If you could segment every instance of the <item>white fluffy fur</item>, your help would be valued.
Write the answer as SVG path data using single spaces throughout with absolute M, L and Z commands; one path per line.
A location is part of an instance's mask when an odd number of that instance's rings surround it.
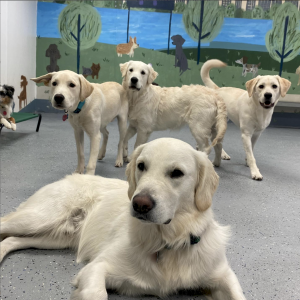
M 94 174 L 97 161 L 103 159 L 105 155 L 109 132 L 107 131 L 106 127 L 114 118 L 118 117 L 118 123 L 120 136 L 118 148 L 118 153 L 115 166 L 120 168 L 123 164 L 123 142 L 125 135 L 127 126 L 128 104 L 124 91 L 121 85 L 115 82 L 108 82 L 100 84 L 90 83 L 82 76 L 68 70 L 45 74 L 41 77 L 30 79 L 38 83 L 43 82 L 45 85 L 50 86 L 50 99 L 51 103 L 54 108 L 68 110 L 68 118 L 74 130 L 78 157 L 77 173 L 84 173 L 84 132 L 86 132 L 90 138 L 90 156 L 86 171 L 87 174 Z M 62 94 L 65 98 L 61 105 L 58 106 L 54 98 L 57 94 Z M 73 113 L 76 109 L 79 103 L 85 100 L 85 104 L 79 114 Z M 100 150 L 101 132 L 103 135 L 103 142 Z M 70 87 L 70 83 L 75 84 L 75 87 Z M 55 81 L 56 86 L 52 86 Z
M 96 176 L 74 174 L 44 187 L 23 203 L 16 210 L 1 219 L 1 235 L 4 239 L 1 243 L 1 260 L 9 252 L 30 247 L 53 249 L 72 247 L 78 251 L 77 262 L 86 261 L 90 262 L 79 272 L 74 281 L 75 288 L 71 300 L 107 300 L 107 288 L 116 289 L 120 294 L 133 295 L 153 294 L 162 297 L 182 289 L 186 289 L 203 287 L 208 290 L 210 300 L 246 300 L 236 277 L 228 264 L 225 254 L 225 248 L 228 235 L 228 228 L 220 226 L 214 219 L 210 205 L 219 180 L 206 154 L 197 151 L 184 142 L 173 139 L 159 139 L 136 148 L 126 171 L 129 183 L 115 179 L 108 179 Z M 133 211 L 130 199 L 140 193 L 150 195 L 157 202 L 150 215 L 145 222 L 132 217 Z M 190 234 L 202 237 L 198 244 L 190 245 L 189 238 Z M 175 169 L 179 169 L 185 174 L 178 178 L 171 178 L 170 173 Z M 146 165 L 145 171 L 140 171 L 136 165 L 142 161 Z M 167 225 L 162 224 L 169 218 L 173 220 Z M 167 244 L 172 249 L 164 249 Z M 159 260 L 155 259 L 159 251 Z
M 215 153 L 214 165 L 219 166 L 221 162 L 221 156 L 222 142 L 227 126 L 227 117 L 225 104 L 221 98 L 213 91 L 203 86 L 197 85 L 164 88 L 152 85 L 152 83 L 158 75 L 151 66 L 139 61 L 130 61 L 120 65 L 123 81 L 123 88 L 126 90 L 129 103 L 129 125 L 124 142 L 124 157 L 126 158 L 128 154 L 128 140 L 137 133 L 137 138 L 134 148 L 146 142 L 153 131 L 172 129 L 178 129 L 187 123 L 198 145 L 199 150 L 209 152 L 210 148 L 214 145 Z M 138 80 L 134 87 L 132 83 L 132 77 Z M 211 136 L 213 140 L 211 146 L 209 146 L 209 139 Z
M 258 76 L 251 80 L 246 82 L 246 87 L 247 91 L 237 88 L 226 87 L 220 88 L 209 78 L 209 71 L 213 68 L 225 67 L 227 65 L 221 61 L 213 59 L 204 63 L 201 70 L 201 77 L 205 85 L 213 89 L 215 89 L 218 94 L 225 102 L 229 119 L 237 126 L 240 128 L 244 147 L 246 154 L 246 162 L 250 169 L 252 179 L 257 180 L 262 180 L 263 178 L 257 166 L 253 153 L 254 146 L 261 134 L 270 124 L 274 108 L 279 100 L 279 96 L 284 97 L 291 86 L 291 82 L 278 76 Z M 270 105 L 264 105 L 266 100 L 265 96 L 266 92 L 272 94 Z M 222 148 L 222 159 L 230 159 L 230 156 Z

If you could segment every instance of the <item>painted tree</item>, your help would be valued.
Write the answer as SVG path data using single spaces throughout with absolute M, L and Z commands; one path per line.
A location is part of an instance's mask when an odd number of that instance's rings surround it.
M 255 6 L 257 7 L 253 8 L 252 13 L 252 19 L 263 19 L 264 17 L 264 11 L 262 7 L 260 6 Z
M 235 16 L 235 6 L 232 2 L 231 4 L 227 5 L 225 11 L 225 16 L 229 18 L 234 18 Z
M 300 51 L 300 30 L 299 25 L 300 21 L 297 8 L 292 3 L 284 2 L 276 11 L 273 21 L 273 28 L 269 31 L 267 33 L 265 38 L 266 42 L 266 46 L 271 57 L 276 61 L 280 62 L 280 70 L 279 74 L 281 77 L 282 71 L 283 63 L 290 61 L 297 57 Z
M 77 73 L 79 73 L 80 55 L 80 50 L 87 49 L 95 45 L 100 35 L 101 31 L 101 21 L 99 13 L 92 6 L 82 2 L 72 2 L 67 6 L 63 9 L 59 16 L 58 21 L 58 25 L 62 40 L 67 45 L 73 49 L 77 49 Z
M 198 47 L 197 64 L 199 64 L 200 58 L 201 40 L 205 43 L 213 40 L 219 33 L 223 24 L 224 18 L 224 9 L 220 8 L 217 1 L 206 1 L 202 0 L 200 1 L 189 1 L 183 13 L 183 17 L 182 17 L 184 25 L 186 31 L 193 40 L 198 41 Z

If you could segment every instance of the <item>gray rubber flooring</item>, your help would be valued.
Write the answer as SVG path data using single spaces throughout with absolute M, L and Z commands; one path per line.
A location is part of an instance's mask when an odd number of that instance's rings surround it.
M 222 224 L 232 226 L 232 237 L 227 252 L 228 260 L 238 277 L 247 299 L 282 300 L 300 299 L 300 131 L 295 129 L 268 128 L 258 142 L 255 151 L 257 163 L 265 179 L 261 182 L 251 180 L 249 170 L 245 165 L 245 157 L 239 131 L 233 124 L 229 124 L 224 143 L 224 147 L 231 157 L 231 161 L 225 161 L 217 171 L 220 177 L 220 185 L 214 199 L 214 209 L 217 220 Z M 75 170 L 77 157 L 73 132 L 70 123 L 61 121 L 61 114 L 44 114 L 39 134 L 35 132 L 37 119 L 19 123 L 16 133 L 3 128 L 0 138 L 1 170 L 1 216 L 5 215 L 44 185 L 60 179 Z M 68 299 L 72 289 L 70 281 L 83 265 L 76 265 L 74 253 L 70 250 L 43 250 L 29 249 L 14 252 L 8 255 L 1 265 L 1 299 L 15 299 L 34 300 L 49 299 L 53 300 Z M 125 179 L 125 167 L 118 169 L 114 167 L 117 150 L 118 137 L 117 124 L 114 122 L 109 125 L 110 136 L 106 156 L 102 162 L 98 162 L 96 175 Z M 196 145 L 187 127 L 180 131 L 170 132 L 155 132 L 150 138 L 169 137 L 178 138 L 194 146 Z M 187 300 L 204 299 L 203 296 L 183 293 L 169 298 Z M 120 296 L 110 292 L 109 299 L 138 299 Z M 89 139 L 85 137 L 86 160 L 89 153 Z M 156 297 L 143 297 L 139 299 L 152 300 Z M 133 139 L 129 147 L 132 151 Z

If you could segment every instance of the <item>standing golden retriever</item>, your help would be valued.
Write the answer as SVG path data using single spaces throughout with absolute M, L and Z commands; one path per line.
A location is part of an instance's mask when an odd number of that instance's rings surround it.
M 244 147 L 246 154 L 246 162 L 250 169 L 252 179 L 257 180 L 262 180 L 263 178 L 256 164 L 256 161 L 253 154 L 253 150 L 256 143 L 261 134 L 269 125 L 273 114 L 274 108 L 278 101 L 280 96 L 284 97 L 291 86 L 291 82 L 279 76 L 258 76 L 255 78 L 246 82 L 246 87 L 247 91 L 238 88 L 228 87 L 219 88 L 209 77 L 209 71 L 213 68 L 225 67 L 227 65 L 219 60 L 214 59 L 204 63 L 201 69 L 201 77 L 205 85 L 216 90 L 217 94 L 224 100 L 227 109 L 228 117 L 234 124 L 240 128 Z M 230 159 L 230 157 L 222 148 L 222 159 Z
M 206 154 L 195 150 L 189 145 L 181 141 L 169 138 L 155 140 L 136 149 L 128 166 L 126 172 L 129 183 L 115 179 L 108 179 L 96 176 L 74 174 L 42 188 L 10 214 L 1 219 L 1 255 L 0 259 L 13 250 L 28 248 L 57 249 L 71 247 L 77 250 L 77 262 L 85 261 L 89 262 L 79 273 L 74 281 L 76 289 L 71 296 L 71 300 L 107 300 L 107 288 L 116 290 L 123 295 L 136 295 L 150 294 L 163 297 L 182 289 L 192 289 L 202 287 L 209 290 L 210 300 L 246 300 L 237 278 L 227 262 L 225 251 L 228 229 L 219 225 L 214 219 L 211 207 L 212 199 L 218 185 L 218 176 Z
M 50 86 L 50 100 L 53 107 L 57 109 L 68 111 L 68 118 L 74 130 L 78 157 L 78 164 L 75 172 L 80 173 L 84 173 L 84 132 L 86 132 L 90 138 L 90 158 L 86 169 L 86 173 L 91 175 L 95 174 L 97 159 L 102 160 L 105 155 L 109 132 L 107 131 L 106 127 L 114 118 L 118 118 L 118 123 L 120 136 L 118 148 L 118 155 L 115 164 L 116 168 L 123 166 L 123 141 L 125 136 L 127 125 L 128 103 L 126 99 L 125 93 L 121 85 L 115 82 L 108 82 L 100 84 L 91 83 L 84 78 L 84 76 L 68 70 L 63 71 L 49 73 L 40 77 L 30 79 L 38 83 L 43 82 L 45 85 Z M 101 132 L 103 135 L 103 142 L 100 150 L 100 146 Z
M 146 142 L 153 131 L 157 131 L 169 129 L 177 129 L 187 124 L 198 145 L 199 150 L 208 152 L 213 145 L 215 149 L 215 158 L 213 164 L 218 167 L 221 162 L 222 141 L 227 127 L 227 118 L 226 107 L 223 100 L 212 90 L 199 85 L 194 85 L 178 87 L 163 87 L 151 85 L 158 74 L 151 66 L 139 61 L 130 61 L 119 66 L 123 77 L 123 87 L 127 93 L 127 97 L 129 102 L 129 125 L 124 142 L 124 157 L 127 158 L 128 152 L 128 140 L 137 133 L 137 138 L 134 148 Z M 213 140 L 211 146 L 209 146 L 209 139 L 211 136 Z

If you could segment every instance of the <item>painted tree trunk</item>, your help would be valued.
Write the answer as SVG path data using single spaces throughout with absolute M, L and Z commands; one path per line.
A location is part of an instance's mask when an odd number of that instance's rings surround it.
M 80 13 L 78 16 L 77 36 L 77 72 L 79 75 L 80 59 L 80 30 L 81 32 L 80 27 Z
M 197 61 L 197 65 L 199 64 L 200 60 L 201 43 L 202 33 L 203 16 L 204 8 L 204 0 L 201 0 L 201 4 L 200 21 L 199 33 L 198 48 Z

